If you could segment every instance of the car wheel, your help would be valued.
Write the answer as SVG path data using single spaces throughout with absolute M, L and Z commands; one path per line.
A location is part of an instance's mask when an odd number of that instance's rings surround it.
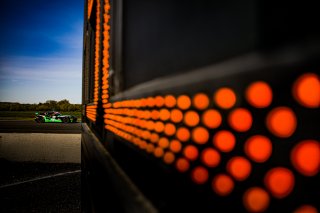
M 69 123 L 69 118 L 63 118 L 63 122 L 65 123 Z

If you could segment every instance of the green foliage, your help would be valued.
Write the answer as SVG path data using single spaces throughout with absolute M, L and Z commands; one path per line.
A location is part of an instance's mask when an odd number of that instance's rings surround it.
M 52 111 L 61 111 L 76 112 L 80 112 L 81 110 L 81 104 L 72 104 L 66 99 L 65 99 L 58 101 L 52 100 L 48 100 L 44 103 L 32 104 L 24 104 L 9 102 L 0 102 L 0 111 Z

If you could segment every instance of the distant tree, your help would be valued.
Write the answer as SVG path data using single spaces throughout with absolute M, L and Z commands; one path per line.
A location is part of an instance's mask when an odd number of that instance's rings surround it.
M 47 111 L 51 110 L 60 111 L 76 111 L 80 112 L 81 110 L 81 104 L 72 104 L 66 99 L 65 99 L 58 101 L 52 100 L 48 100 L 44 103 L 39 102 L 38 104 L 21 104 L 17 102 L 0 102 L 0 111 Z
M 53 100 L 47 100 L 45 104 L 49 107 L 50 110 L 58 110 L 56 109 L 57 107 L 57 101 Z
M 27 110 L 30 111 L 35 111 L 37 106 L 36 104 L 30 104 L 27 106 Z
M 0 106 L 0 111 L 9 111 L 10 109 L 10 104 L 6 103 L 1 103 Z
M 57 105 L 58 104 L 59 105 L 66 104 L 70 104 L 69 100 L 65 99 L 58 101 Z
M 80 113 L 81 109 L 81 105 L 80 104 L 76 104 L 74 105 L 75 107 L 75 111 L 79 111 Z
M 57 101 L 53 100 L 47 100 L 46 103 L 47 104 L 54 106 L 57 105 Z
M 49 105 L 43 104 L 37 107 L 38 112 L 39 111 L 46 111 L 50 110 Z
M 73 104 L 69 104 L 71 105 L 68 105 L 68 111 L 75 111 L 75 106 Z
M 68 111 L 69 104 L 63 104 L 58 106 L 60 106 L 60 111 Z
M 11 106 L 10 104 L 10 109 L 8 110 L 13 111 L 17 111 L 21 110 L 20 104 L 12 104 Z

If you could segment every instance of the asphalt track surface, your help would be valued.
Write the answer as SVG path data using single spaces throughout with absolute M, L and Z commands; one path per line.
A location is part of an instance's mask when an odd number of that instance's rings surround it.
M 0 158 L 0 212 L 61 212 L 74 213 L 81 212 L 81 165 L 77 163 L 52 163 L 30 162 L 13 162 Z M 37 123 L 34 121 L 0 120 L 0 133 L 50 133 L 73 134 L 81 134 L 81 123 Z
M 17 120 L 11 121 L 13 120 L 0 120 L 0 132 L 7 133 L 66 133 L 64 134 L 72 133 L 74 134 L 81 133 L 81 124 L 80 122 L 74 123 L 38 123 L 34 121 L 29 121 Z
M 81 171 L 80 164 L 53 164 L 24 162 L 12 162 L 0 159 L 1 174 L 0 177 L 0 212 L 57 212 L 76 213 L 81 212 Z

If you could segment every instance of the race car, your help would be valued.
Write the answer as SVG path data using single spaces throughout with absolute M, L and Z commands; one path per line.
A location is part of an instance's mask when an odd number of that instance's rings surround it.
M 72 115 L 63 115 L 59 112 L 55 111 L 46 111 L 48 112 L 44 112 L 40 113 L 36 112 L 35 121 L 39 123 L 47 123 L 51 122 L 56 123 L 74 123 L 77 121 L 77 117 Z

